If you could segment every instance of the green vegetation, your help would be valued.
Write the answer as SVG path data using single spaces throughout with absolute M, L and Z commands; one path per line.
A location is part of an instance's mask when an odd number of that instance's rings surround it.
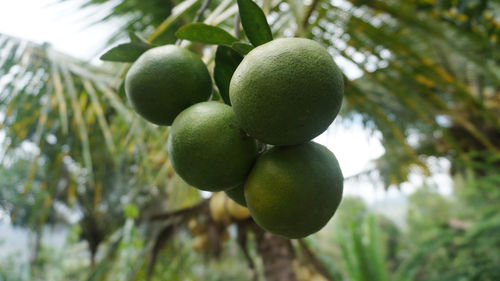
M 493 0 L 469 1 L 379 1 L 258 1 L 241 0 L 235 1 L 85 0 L 82 6 L 97 6 L 104 20 L 123 20 L 111 42 L 123 41 L 129 35 L 131 41 L 110 50 L 102 57 L 126 63 L 104 63 L 98 67 L 58 52 L 51 47 L 0 34 L 0 219 L 29 235 L 24 247 L 30 254 L 9 252 L 11 241 L 2 242 L 6 233 L 0 232 L 0 280 L 65 280 L 88 281 L 130 280 L 265 280 L 269 281 L 352 280 L 417 281 L 498 280 L 500 258 L 499 179 L 500 155 L 500 74 L 499 70 L 500 4 Z M 248 53 L 282 37 L 304 37 L 324 46 L 344 72 L 344 97 L 338 123 L 347 128 L 361 124 L 379 139 L 385 150 L 366 170 L 345 179 L 346 187 L 364 189 L 368 185 L 389 189 L 391 195 L 407 188 L 409 179 L 416 177 L 424 181 L 399 209 L 394 208 L 401 202 L 388 201 L 376 210 L 392 210 L 399 215 L 396 224 L 359 199 L 345 196 L 331 221 L 319 232 L 304 239 L 288 240 L 265 232 L 248 217 L 248 210 L 231 201 L 221 191 L 209 199 L 197 189 L 190 187 L 173 169 L 168 157 L 166 141 L 172 131 L 168 127 L 151 125 L 131 110 L 123 83 L 129 64 L 146 51 L 163 44 L 178 45 L 203 60 L 217 87 L 210 98 L 214 101 L 228 103 L 231 76 Z M 432 181 L 440 162 L 450 163 L 444 172 L 452 178 L 450 194 L 441 195 L 442 187 Z M 67 241 L 57 248 L 47 241 L 47 227 L 67 231 Z M 360 148 L 353 146 L 346 148 L 353 152 Z

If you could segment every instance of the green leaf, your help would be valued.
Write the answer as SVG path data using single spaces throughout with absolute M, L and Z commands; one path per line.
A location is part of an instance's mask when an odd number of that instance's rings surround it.
M 243 58 L 239 53 L 228 47 L 224 46 L 218 46 L 215 57 L 214 78 L 216 84 L 219 90 L 220 94 L 222 98 L 226 104 L 230 105 L 229 92 L 229 87 L 232 76 L 234 72 Z
M 251 0 L 237 0 L 241 22 L 244 30 L 250 42 L 255 46 L 263 44 L 273 40 L 271 30 L 267 22 L 265 15 L 258 5 Z
M 249 44 L 241 42 L 236 42 L 231 45 L 232 49 L 233 49 L 239 53 L 244 56 L 245 55 L 249 53 L 253 48 L 253 46 Z
M 182 27 L 176 32 L 176 36 L 180 39 L 183 39 L 191 41 L 199 42 L 207 44 L 230 45 L 239 40 L 233 36 L 226 31 L 218 27 L 209 25 L 202 23 L 192 23 L 186 25 Z
M 138 217 L 139 215 L 139 210 L 138 206 L 132 203 L 130 203 L 126 205 L 124 209 L 124 213 L 126 218 L 132 218 L 134 219 Z
M 146 51 L 152 47 L 152 45 L 141 42 L 131 42 L 129 43 L 121 44 L 109 50 L 99 58 L 104 61 L 125 62 L 133 62 L 141 55 Z

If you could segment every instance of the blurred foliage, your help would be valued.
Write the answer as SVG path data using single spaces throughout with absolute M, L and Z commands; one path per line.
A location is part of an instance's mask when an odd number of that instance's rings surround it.
M 13 163 L 0 167 L 0 177 L 2 180 L 2 187 L 0 190 L 0 209 L 5 213 L 12 215 L 13 225 L 28 226 L 31 228 L 35 228 L 41 224 L 53 224 L 57 221 L 64 221 L 64 218 L 56 218 L 56 212 L 51 201 L 52 195 L 47 189 L 47 187 L 41 184 L 49 171 L 40 169 L 34 177 L 32 187 L 26 194 L 23 194 L 23 184 L 25 175 L 28 174 L 32 157 L 26 156 L 21 156 L 13 161 Z M 49 208 L 43 208 L 46 204 Z M 42 212 L 39 210 L 45 210 Z
M 110 39 L 110 42 L 123 38 L 127 31 L 130 32 L 147 30 L 154 26 L 159 26 L 165 18 L 170 14 L 171 9 L 181 1 L 148 0 L 148 1 L 135 0 L 121 1 L 121 2 L 105 0 L 92 0 L 86 1 L 80 6 L 83 9 L 90 6 L 100 6 L 100 8 L 104 8 L 105 14 L 95 22 L 91 23 L 93 24 L 115 18 L 121 19 L 122 25 L 114 34 Z M 174 39 L 173 33 L 163 35 L 163 44 L 176 39 Z M 61 3 L 69 0 L 59 0 Z
M 452 163 L 454 195 L 445 198 L 428 186 L 423 187 L 409 198 L 406 229 L 399 229 L 386 218 L 374 214 L 361 200 L 346 198 L 333 221 L 334 226 L 312 237 L 291 243 L 295 254 L 294 269 L 301 280 L 370 280 L 499 280 L 500 248 L 500 219 L 498 208 L 500 197 L 500 47 L 500 2 L 481 0 L 437 1 L 433 0 L 391 1 L 366 0 L 338 1 L 263 1 L 259 2 L 267 16 L 274 37 L 299 36 L 311 38 L 325 45 L 339 64 L 346 66 L 345 103 L 341 113 L 344 120 L 355 122 L 360 118 L 367 129 L 381 133 L 385 154 L 375 161 L 375 172 L 387 187 L 406 182 L 410 174 L 431 175 L 426 159 L 443 156 Z M 156 280 L 246 280 L 263 280 L 264 263 L 257 246 L 259 234 L 250 223 L 225 217 L 226 221 L 214 222 L 200 193 L 175 176 L 168 160 L 165 144 L 169 129 L 151 125 L 136 116 L 126 103 L 121 83 L 128 66 L 90 65 L 55 51 L 51 47 L 0 34 L 0 210 L 12 218 L 12 223 L 34 230 L 41 240 L 43 226 L 72 223 L 66 244 L 59 251 L 41 244 L 29 265 L 12 258 L 0 259 L 0 280 Z M 237 36 L 246 37 L 235 25 L 236 3 L 230 0 L 206 1 L 207 10 L 200 10 L 201 1 L 130 0 L 126 1 L 88 0 L 82 5 L 102 7 L 107 14 L 101 20 L 121 19 L 124 23 L 110 41 L 122 40 L 128 32 L 138 32 L 155 44 L 175 43 L 174 32 L 182 25 L 195 19 L 233 32 Z M 203 55 L 211 71 L 215 50 L 184 42 L 185 46 Z M 193 218 L 206 229 L 197 234 L 188 225 Z
M 459 176 L 455 179 L 456 185 L 456 197 L 447 200 L 437 193 L 421 190 L 410 198 L 410 210 L 419 210 L 408 213 L 409 219 L 412 254 L 408 259 L 407 267 L 412 267 L 415 272 L 415 280 L 499 280 L 500 274 L 497 265 L 500 260 L 500 239 L 500 214 L 498 210 L 500 178 L 498 174 L 498 156 L 486 156 L 487 161 L 475 162 L 476 165 L 481 165 L 483 176 Z
M 95 67 L 79 61 L 57 52 L 45 45 L 41 46 L 15 38 L 0 35 L 0 45 L 5 52 L 0 62 L 2 79 L 7 82 L 0 87 L 2 122 L 0 126 L 6 135 L 0 151 L 0 157 L 8 175 L 10 163 L 16 163 L 19 149 L 32 146 L 32 158 L 24 162 L 25 173 L 20 172 L 10 188 L 6 187 L 5 193 L 11 192 L 8 202 L 25 202 L 31 206 L 20 210 L 36 209 L 33 220 L 41 226 L 47 220 L 39 217 L 50 211 L 57 201 L 65 205 L 80 217 L 79 222 L 82 226 L 82 236 L 88 243 L 93 257 L 101 243 L 124 223 L 123 208 L 129 202 L 140 204 L 144 214 L 148 214 L 148 208 L 157 212 L 165 207 L 166 191 L 180 184 L 169 181 L 173 176 L 173 171 L 167 159 L 165 141 L 169 130 L 157 129 L 136 117 L 123 102 L 123 96 L 119 96 L 115 90 L 119 82 L 114 77 L 115 70 Z M 6 210 L 15 223 L 22 221 L 15 219 L 15 208 L 5 205 Z M 175 190 L 181 198 L 193 201 L 181 191 Z M 30 198 L 34 193 L 39 198 L 33 202 Z M 187 201 L 176 199 L 177 205 Z

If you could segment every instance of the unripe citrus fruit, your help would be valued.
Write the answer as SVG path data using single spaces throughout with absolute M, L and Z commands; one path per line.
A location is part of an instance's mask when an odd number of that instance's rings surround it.
M 225 190 L 240 184 L 244 181 L 258 154 L 258 147 L 256 141 L 248 136 L 238 127 L 231 106 L 216 102 L 202 102 L 189 107 L 178 115 L 172 125 L 168 141 L 169 158 L 175 171 L 189 184 L 202 190 L 213 191 Z
M 291 145 L 303 143 L 308 141 L 325 131 L 335 118 L 340 109 L 343 95 L 343 78 L 341 72 L 326 49 L 316 42 L 308 39 L 298 38 L 282 38 L 267 43 L 257 47 L 247 54 L 233 74 L 230 85 L 230 100 L 237 119 L 240 125 L 248 134 L 265 143 L 277 145 Z
M 244 185 L 242 184 L 236 187 L 225 191 L 226 195 L 234 201 L 242 206 L 246 207 L 246 202 L 244 196 Z
M 196 55 L 189 51 L 174 45 L 168 45 L 150 49 L 141 55 L 133 64 L 126 75 L 125 82 L 125 89 L 128 99 L 135 111 L 147 120 L 158 125 L 170 125 L 178 114 L 183 110 L 193 104 L 207 100 L 212 92 L 212 82 L 208 71 L 202 60 Z
M 343 176 L 337 160 L 332 152 L 322 145 L 312 142 L 303 145 L 275 147 L 261 155 L 250 172 L 244 187 L 245 198 L 252 217 L 262 228 L 274 234 L 289 238 L 302 238 L 320 230 L 334 214 L 342 198 L 343 186 Z

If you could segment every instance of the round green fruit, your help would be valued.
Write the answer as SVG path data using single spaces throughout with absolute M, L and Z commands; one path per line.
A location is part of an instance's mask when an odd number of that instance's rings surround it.
M 216 102 L 202 102 L 194 105 L 181 112 L 173 122 L 168 141 L 168 151 L 170 160 L 175 171 L 189 184 L 200 189 L 210 191 L 222 191 L 240 184 L 244 181 L 258 154 L 258 145 L 254 138 L 249 137 L 238 127 L 231 106 Z
M 308 39 L 298 38 L 277 39 L 257 47 L 247 54 L 235 71 L 230 82 L 230 100 L 237 119 L 240 125 L 248 134 L 265 143 L 276 145 L 293 145 L 307 142 L 325 131 L 335 118 L 340 109 L 343 96 L 343 78 L 341 72 L 326 49 L 316 42 Z
M 244 185 L 242 184 L 230 189 L 225 191 L 226 195 L 230 198 L 237 203 L 242 206 L 247 207 L 246 202 L 244 195 Z
M 158 125 L 171 125 L 176 116 L 183 110 L 193 104 L 207 100 L 212 92 L 212 82 L 208 71 L 202 60 L 196 55 L 189 51 L 174 45 L 168 45 L 150 49 L 141 55 L 133 64 L 126 75 L 125 82 L 125 91 L 129 101 L 136 112 L 148 121 Z
M 292 146 L 274 147 L 259 157 L 251 171 L 245 183 L 244 191 L 246 202 L 252 217 L 256 223 L 266 230 L 277 235 L 292 239 L 305 237 L 320 230 L 330 219 L 334 214 L 340 203 L 343 191 L 343 176 L 337 160 L 332 152 L 322 145 L 312 142 L 300 145 Z

